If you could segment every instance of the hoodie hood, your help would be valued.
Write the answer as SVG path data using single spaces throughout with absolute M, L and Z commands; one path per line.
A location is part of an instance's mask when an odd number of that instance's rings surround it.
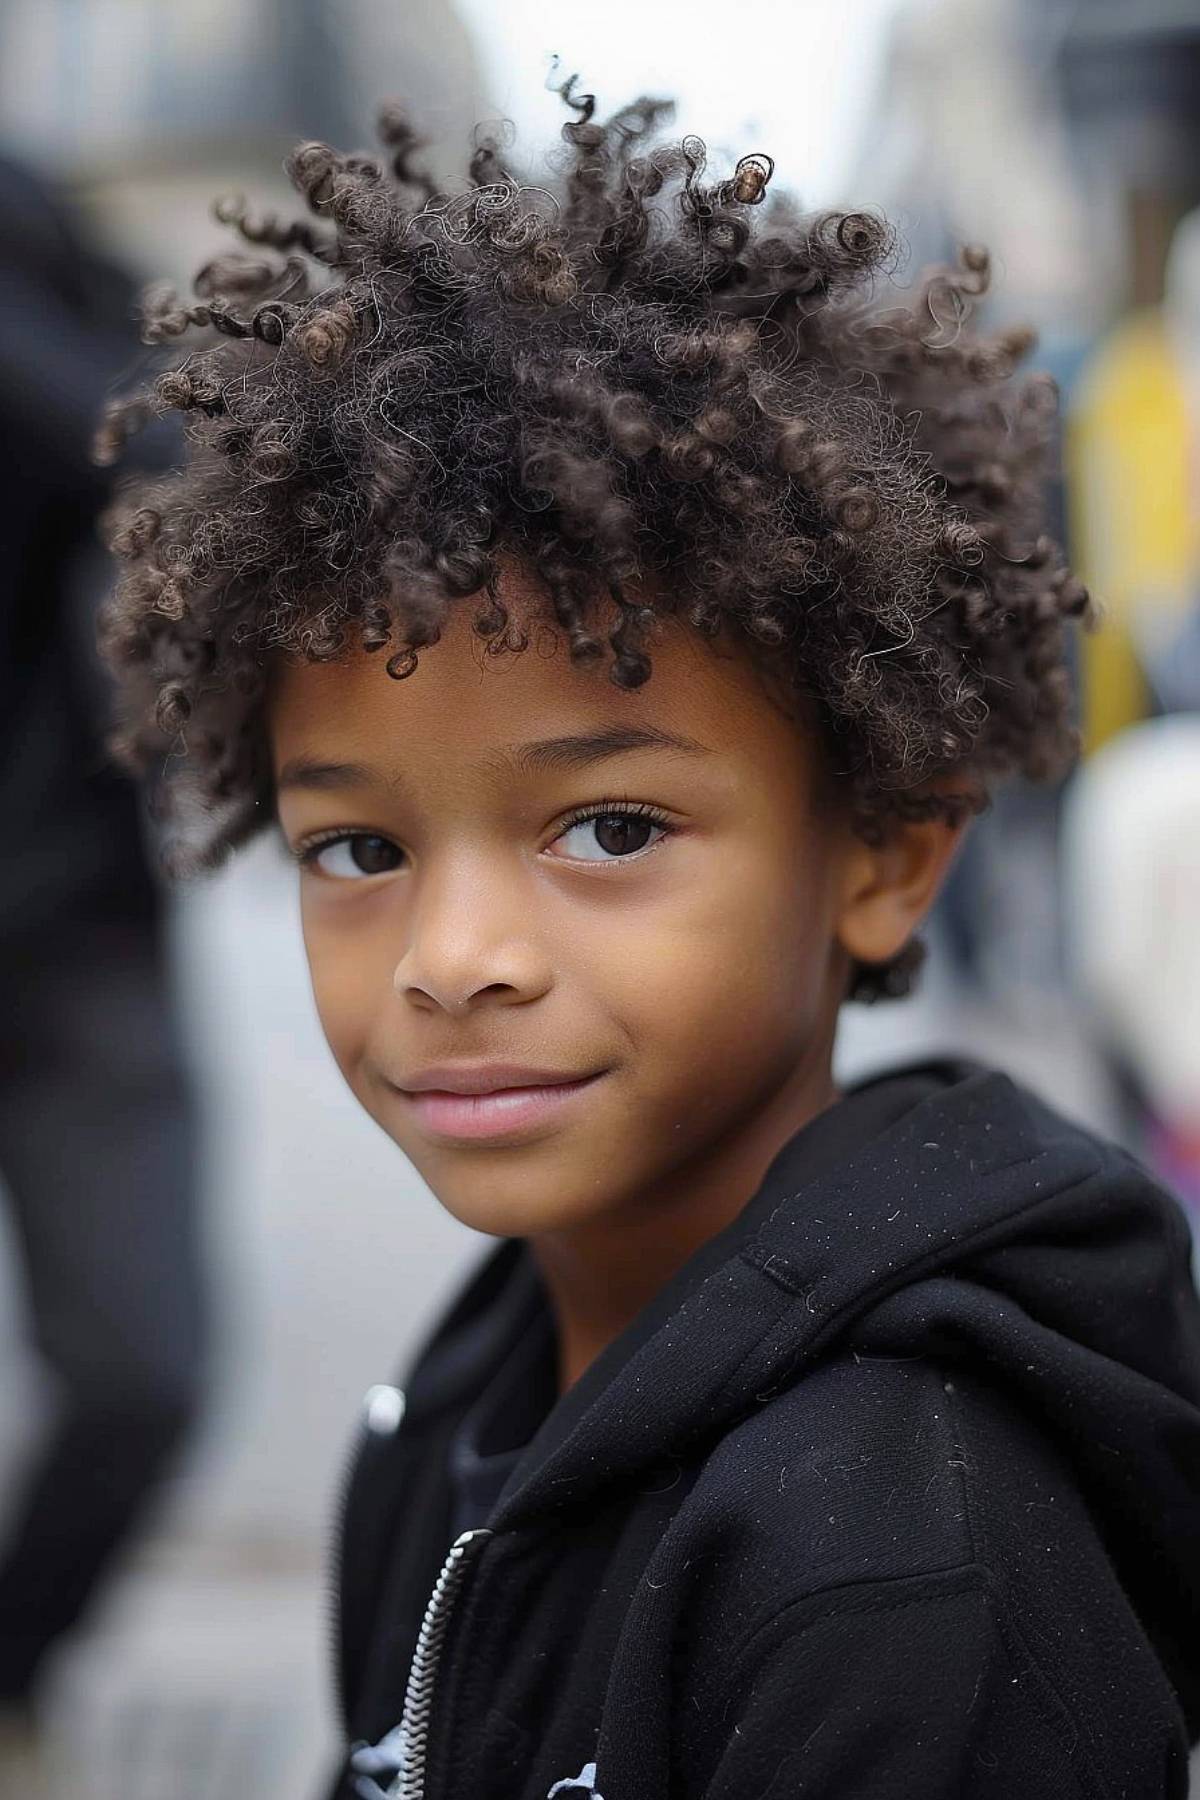
M 801 1380 L 816 1360 L 839 1350 L 981 1363 L 1064 1448 L 1119 1578 L 1194 1718 L 1200 1705 L 1193 1638 L 1200 1611 L 1200 1304 L 1191 1270 L 1191 1239 L 1182 1208 L 1130 1154 L 1065 1118 L 1007 1075 L 962 1057 L 896 1069 L 856 1087 L 783 1146 L 739 1218 L 699 1250 L 554 1407 L 509 1480 L 491 1523 L 498 1531 L 599 1501 L 607 1489 L 632 1487 L 719 1438 L 773 1394 Z M 503 1286 L 522 1291 L 531 1317 L 547 1303 L 526 1244 L 509 1239 L 493 1254 L 413 1375 L 409 1411 L 437 1410 L 454 1392 L 469 1390 L 495 1352 L 476 1336 L 469 1356 L 455 1351 L 456 1332 Z

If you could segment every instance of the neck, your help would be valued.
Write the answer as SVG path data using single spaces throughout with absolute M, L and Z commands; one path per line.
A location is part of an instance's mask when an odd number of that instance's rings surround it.
M 802 1066 L 759 1113 L 716 1147 L 707 1143 L 694 1161 L 669 1170 L 652 1189 L 613 1206 L 606 1214 L 566 1230 L 535 1235 L 528 1240 L 546 1287 L 558 1329 L 560 1393 L 566 1391 L 593 1361 L 632 1321 L 695 1252 L 736 1218 L 757 1190 L 776 1154 L 804 1125 L 842 1097 L 833 1082 L 827 1053 L 819 1070 Z

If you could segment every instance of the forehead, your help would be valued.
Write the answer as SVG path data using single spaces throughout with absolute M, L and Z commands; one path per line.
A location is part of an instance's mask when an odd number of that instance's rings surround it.
M 386 674 L 386 652 L 354 651 L 333 664 L 282 659 L 273 672 L 268 710 L 275 773 L 295 758 L 368 763 L 388 775 L 472 765 L 481 771 L 512 744 L 626 725 L 687 737 L 715 754 L 754 759 L 797 753 L 797 725 L 768 696 L 746 653 L 729 644 L 713 645 L 677 620 L 661 618 L 646 645 L 653 672 L 640 689 L 621 690 L 608 679 L 608 657 L 584 668 L 571 662 L 564 634 L 534 616 L 523 619 L 530 639 L 527 649 L 494 655 L 470 627 L 476 607 L 468 600 L 451 608 L 439 642 L 419 650 L 417 669 L 399 681 Z

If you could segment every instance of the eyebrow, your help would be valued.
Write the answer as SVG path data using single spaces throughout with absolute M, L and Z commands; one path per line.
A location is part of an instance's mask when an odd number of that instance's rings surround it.
M 574 770 L 628 752 L 645 749 L 673 749 L 696 755 L 711 754 L 705 746 L 688 737 L 653 726 L 612 726 L 590 733 L 541 740 L 525 744 L 509 746 L 499 753 L 499 759 L 510 763 L 522 772 L 530 773 L 551 770 Z
M 277 791 L 288 789 L 304 789 L 312 791 L 336 790 L 348 787 L 370 785 L 377 779 L 366 766 L 350 763 L 332 763 L 301 756 L 291 760 L 282 767 L 276 782 Z
M 503 747 L 490 761 L 502 770 L 506 765 L 526 774 L 549 771 L 579 769 L 628 752 L 645 749 L 675 750 L 692 755 L 712 754 L 707 747 L 686 736 L 652 726 L 613 726 L 595 732 L 547 739 Z M 302 755 L 284 764 L 277 781 L 277 791 L 296 789 L 320 791 L 381 784 L 379 774 L 364 765 L 344 762 L 323 762 Z

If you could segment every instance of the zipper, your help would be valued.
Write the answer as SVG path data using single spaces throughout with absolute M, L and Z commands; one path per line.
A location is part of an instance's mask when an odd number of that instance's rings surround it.
M 474 1557 L 493 1533 L 489 1528 L 473 1528 L 462 1533 L 451 1545 L 425 1609 L 408 1677 L 400 1722 L 378 1746 L 361 1746 L 350 1758 L 351 1769 L 368 1778 L 381 1773 L 395 1776 L 384 1790 L 368 1780 L 356 1791 L 377 1794 L 381 1800 L 424 1800 L 429 1734 L 436 1677 L 452 1609 Z

